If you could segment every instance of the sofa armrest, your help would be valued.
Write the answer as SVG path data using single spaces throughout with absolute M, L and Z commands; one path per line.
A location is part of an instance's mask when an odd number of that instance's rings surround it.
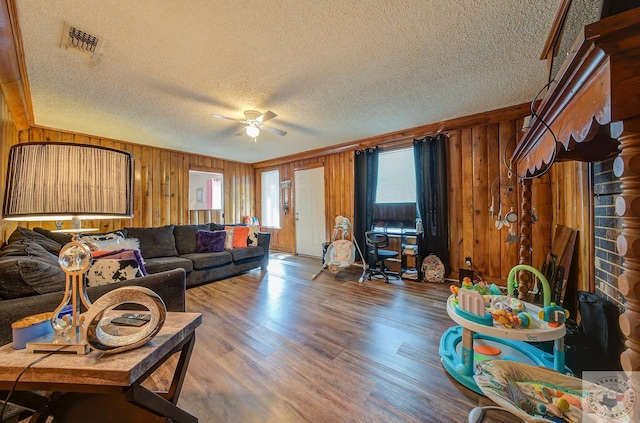
M 258 232 L 258 240 L 257 245 L 263 247 L 265 254 L 261 266 L 262 269 L 266 269 L 269 263 L 270 243 L 271 233 L 267 232 Z
M 87 294 L 92 302 L 107 292 L 117 288 L 128 286 L 144 286 L 154 291 L 163 299 L 168 311 L 176 311 L 181 312 L 185 311 L 186 274 L 183 269 L 176 269 L 147 276 L 110 284 L 87 288 Z M 41 313 L 54 311 L 61 302 L 64 292 L 58 292 L 0 301 L 0 346 L 12 342 L 12 335 L 11 324 L 16 321 L 27 316 Z

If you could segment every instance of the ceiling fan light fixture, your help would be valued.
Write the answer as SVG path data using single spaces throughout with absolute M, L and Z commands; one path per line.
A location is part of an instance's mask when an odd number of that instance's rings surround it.
M 260 133 L 260 129 L 256 126 L 250 125 L 248 126 L 247 126 L 245 130 L 247 135 L 253 138 L 256 138 Z

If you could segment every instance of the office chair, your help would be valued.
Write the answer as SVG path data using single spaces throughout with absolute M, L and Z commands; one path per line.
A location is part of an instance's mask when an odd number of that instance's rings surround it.
M 389 271 L 386 266 L 385 260 L 398 257 L 399 253 L 397 251 L 387 250 L 383 249 L 389 245 L 389 238 L 388 234 L 374 231 L 369 231 L 365 233 L 365 240 L 366 244 L 369 248 L 369 261 L 369 265 L 360 278 L 361 282 L 366 275 L 370 281 L 373 275 L 381 276 L 385 279 L 385 283 L 389 283 L 389 276 L 393 276 L 399 279 L 399 274 Z

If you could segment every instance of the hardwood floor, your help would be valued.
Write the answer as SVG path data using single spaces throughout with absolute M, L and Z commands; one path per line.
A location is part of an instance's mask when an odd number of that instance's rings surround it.
M 445 312 L 445 301 L 449 294 L 448 283 L 440 285 L 397 280 L 356 283 L 362 268 L 354 267 L 336 274 L 325 271 L 313 282 L 310 276 L 321 267 L 319 259 L 272 253 L 268 271 L 252 271 L 237 277 L 189 289 L 187 293 L 187 311 L 203 313 L 203 324 L 197 330 L 195 348 L 180 398 L 179 405 L 198 417 L 200 422 L 466 422 L 469 410 L 478 405 L 492 405 L 491 401 L 459 385 L 442 369 L 438 352 L 440 337 L 453 323 Z M 488 410 L 485 422 L 514 422 L 517 418 L 507 413 Z

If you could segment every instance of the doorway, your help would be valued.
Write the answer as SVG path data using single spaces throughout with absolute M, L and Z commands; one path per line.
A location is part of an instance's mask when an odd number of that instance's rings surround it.
M 324 167 L 319 167 L 315 168 L 295 171 L 295 218 L 296 254 L 315 257 L 322 257 L 322 244 L 326 242 L 325 203 Z

